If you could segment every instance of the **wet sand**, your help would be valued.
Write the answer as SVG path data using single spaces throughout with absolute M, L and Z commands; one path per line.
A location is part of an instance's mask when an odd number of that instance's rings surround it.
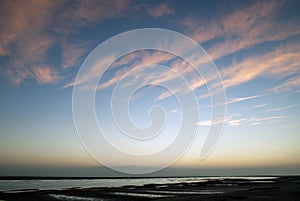
M 259 200 L 266 201 L 273 200 L 293 201 L 300 200 L 300 177 L 293 176 L 295 177 L 281 177 L 274 179 L 260 180 L 234 179 L 219 179 L 193 183 L 161 184 L 149 184 L 142 186 L 127 186 L 112 188 L 76 188 L 57 190 L 36 190 L 34 189 L 22 191 L 14 191 L 0 192 L 0 200 L 61 200 L 102 201 L 115 200 L 113 201 L 125 200 L 148 200 L 167 201 L 204 200 L 208 201 L 215 200 L 225 201 L 234 200 Z

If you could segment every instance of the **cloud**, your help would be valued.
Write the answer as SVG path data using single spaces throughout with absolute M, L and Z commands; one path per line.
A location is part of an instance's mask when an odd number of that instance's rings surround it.
M 194 15 L 190 15 L 183 19 L 180 23 L 186 30 L 187 33 L 196 41 L 201 44 L 214 39 L 222 39 L 215 43 L 207 50 L 214 60 L 224 56 L 266 41 L 282 40 L 291 36 L 299 34 L 300 32 L 297 19 L 291 20 L 287 22 L 278 21 L 277 17 L 278 12 L 284 4 L 284 1 L 259 1 L 245 7 L 238 6 L 232 11 L 225 14 L 221 13 L 210 19 L 199 19 Z M 289 32 L 283 31 L 284 30 L 289 30 Z
M 0 20 L 0 55 L 9 57 L 9 62 L 5 67 L 6 74 L 15 84 L 19 84 L 25 79 L 34 79 L 40 84 L 53 82 L 41 82 L 33 72 L 37 72 L 36 68 L 40 67 L 45 72 L 44 67 L 53 68 L 50 72 L 56 72 L 48 76 L 61 77 L 57 81 L 62 80 L 66 73 L 70 71 L 70 67 L 75 67 L 80 64 L 82 56 L 90 50 L 90 43 L 82 43 L 75 41 L 67 40 L 70 35 L 83 27 L 92 25 L 105 20 L 132 15 L 142 11 L 136 9 L 129 0 L 102 1 L 78 1 L 70 3 L 62 1 L 42 1 L 32 0 L 27 2 L 19 1 L 2 1 L 0 8 L 2 16 Z M 215 59 L 220 58 L 250 47 L 270 41 L 281 42 L 292 36 L 300 34 L 300 30 L 297 19 L 288 19 L 284 21 L 277 20 L 278 16 L 278 10 L 284 5 L 285 1 L 258 1 L 249 6 L 238 6 L 234 9 L 205 20 L 192 13 L 179 22 L 186 32 L 199 43 L 211 42 L 207 49 L 208 53 Z M 300 41 L 293 41 L 288 44 L 282 44 L 275 49 L 267 53 L 251 55 L 224 67 L 221 72 L 226 87 L 233 87 L 259 77 L 284 78 L 299 73 Z M 192 89 L 196 89 L 203 86 L 208 80 L 199 79 L 189 75 L 193 72 L 183 61 L 174 60 L 174 56 L 158 53 L 145 53 L 134 64 L 135 66 L 159 63 L 170 62 L 171 68 L 182 74 L 188 76 Z M 148 14 L 156 18 L 175 13 L 168 2 L 144 6 Z M 297 78 L 291 78 L 286 83 L 273 88 L 272 92 L 291 90 L 299 85 Z M 49 61 L 49 51 L 57 47 L 61 48 L 61 63 Z M 157 83 L 163 83 L 177 77 L 166 73 L 157 77 Z M 120 65 L 132 65 L 130 58 L 120 59 Z M 70 86 L 73 84 L 69 83 L 64 86 Z M 106 87 L 111 86 L 106 83 Z
M 53 67 L 49 66 L 42 67 L 40 66 L 38 67 L 33 67 L 34 78 L 38 81 L 38 83 L 42 84 L 46 84 L 58 82 L 61 78 L 59 74 Z
M 126 73 L 121 69 L 123 68 L 127 68 L 128 72 L 130 70 L 138 69 L 134 71 L 137 72 L 142 76 L 143 72 L 143 70 L 138 68 L 141 67 L 147 68 L 147 66 L 155 65 L 160 64 L 164 64 L 174 59 L 176 57 L 173 55 L 161 51 L 157 51 L 151 52 L 146 50 L 142 50 L 140 51 L 134 52 L 124 56 L 116 61 L 115 61 L 111 67 L 111 69 L 117 69 L 123 73 Z M 164 82 L 164 80 L 168 80 L 172 78 L 169 77 L 171 76 L 166 73 L 167 74 L 161 74 L 156 77 L 156 79 L 157 83 L 162 82 Z M 134 84 L 137 81 L 138 77 L 136 76 L 140 75 L 136 73 L 134 77 L 132 79 L 130 83 L 126 84 L 130 85 Z M 144 76 L 144 83 L 147 83 L 154 79 L 153 78 L 153 77 Z M 110 79 L 114 79 L 113 77 Z
M 114 18 L 120 15 L 123 10 L 128 6 L 129 2 L 129 0 L 114 0 L 110 1 L 102 0 L 89 0 L 88 2 L 82 1 L 79 2 L 78 10 L 77 11 L 74 16 L 75 20 L 85 24 L 93 23 L 96 21 L 100 21 L 109 18 Z
M 200 43 L 210 41 L 212 42 L 208 49 L 208 53 L 215 59 L 217 59 L 242 50 L 271 41 L 276 41 L 279 45 L 275 48 L 263 53 L 258 52 L 249 54 L 241 59 L 234 61 L 229 65 L 222 68 L 221 73 L 225 87 L 233 87 L 253 80 L 260 77 L 264 77 L 280 79 L 299 73 L 300 41 L 295 40 L 291 41 L 284 41 L 288 38 L 300 34 L 300 29 L 295 19 L 288 20 L 284 23 L 277 20 L 280 7 L 285 4 L 283 1 L 264 1 L 255 3 L 246 7 L 238 7 L 231 12 L 224 14 L 220 14 L 220 18 L 215 17 L 209 20 L 202 21 L 194 16 L 190 15 L 180 22 L 186 29 L 194 39 Z M 164 54 L 160 52 L 144 52 L 132 54 L 117 61 L 113 68 L 119 68 L 125 65 L 128 69 L 134 69 L 135 67 L 167 62 L 172 69 L 187 77 L 193 90 L 203 86 L 211 80 L 204 80 L 190 75 L 193 71 L 187 64 L 182 61 L 174 59 L 173 55 Z M 175 75 L 167 72 L 161 74 L 156 77 L 145 77 L 144 84 L 155 80 L 155 84 L 161 84 L 179 77 Z M 273 88 L 269 91 L 276 92 L 290 90 L 298 86 L 300 81 L 295 78 L 289 80 L 285 83 Z M 169 4 L 162 4 L 147 10 L 152 12 L 153 16 L 161 17 L 163 13 L 173 13 L 169 9 Z M 119 69 L 115 76 L 97 88 L 104 89 L 111 86 L 117 82 L 121 75 L 127 71 L 123 69 Z M 253 98 L 259 97 L 257 96 L 232 99 L 227 102 L 227 104 L 235 103 Z M 163 92 L 155 100 L 160 100 L 168 97 L 173 94 L 167 92 Z M 183 93 L 182 89 L 174 87 L 173 92 Z M 139 78 L 133 76 L 132 84 Z M 289 30 L 288 32 L 282 30 Z
M 36 66 L 40 65 L 44 66 L 47 59 L 47 53 L 49 46 L 55 43 L 53 36 L 45 33 L 46 29 L 50 22 L 52 15 L 49 11 L 54 8 L 50 1 L 2 1 L 0 8 L 0 12 L 2 15 L 0 21 L 0 26 L 1 30 L 0 35 L 0 45 L 3 55 L 10 57 L 9 69 L 6 70 L 10 79 L 16 84 L 20 84 L 25 78 L 35 78 L 34 70 L 32 66 Z
M 99 59 L 91 66 L 87 68 L 85 68 L 85 72 L 81 74 L 80 78 L 77 78 L 76 81 L 72 81 L 66 84 L 61 88 L 65 89 L 64 88 L 72 87 L 76 85 L 81 85 L 80 87 L 87 89 L 92 89 L 96 88 L 97 86 L 91 86 L 91 83 L 97 80 L 99 74 L 102 69 L 107 67 L 116 59 L 115 55 L 107 55 L 106 57 Z M 103 86 L 99 85 L 98 88 L 102 88 L 100 89 L 106 88 L 112 85 L 118 81 L 117 78 L 111 78 L 111 81 L 110 81 Z M 124 73 L 118 73 L 118 72 L 114 75 L 117 75 L 118 79 L 122 77 Z
M 281 121 L 292 118 L 292 116 L 288 116 L 278 115 L 263 117 L 256 117 L 248 118 L 250 117 L 237 118 L 234 116 L 242 116 L 238 114 L 234 114 L 232 115 L 223 117 L 225 118 L 223 119 L 215 120 L 214 123 L 214 125 L 224 122 L 224 125 L 231 126 L 236 126 L 249 125 L 254 126 L 259 125 L 265 123 L 270 123 L 274 122 Z M 203 126 L 211 126 L 212 122 L 211 120 L 204 120 L 202 121 L 196 122 L 196 125 Z
M 206 49 L 210 56 L 216 60 L 249 48 L 257 49 L 256 54 L 252 53 L 245 57 L 222 69 L 221 74 L 224 80 L 225 87 L 233 87 L 252 80 L 258 77 L 270 77 L 275 79 L 285 77 L 299 72 L 300 42 L 295 40 L 291 41 L 286 44 L 286 39 L 300 35 L 299 19 L 295 17 L 284 20 L 279 20 L 281 13 L 287 11 L 281 11 L 282 7 L 285 5 L 286 1 L 259 1 L 245 7 L 238 6 L 230 12 L 222 13 L 209 19 L 201 19 L 195 14 L 191 14 L 182 20 L 180 23 L 185 29 L 189 36 L 201 44 L 209 42 Z M 276 42 L 280 44 L 277 48 L 266 53 L 259 54 L 260 48 L 257 46 L 267 42 Z M 274 89 L 276 91 L 292 89 L 289 87 L 296 86 L 295 81 L 287 82 L 287 84 Z M 231 59 L 235 58 L 231 55 Z
M 259 117 L 251 118 L 248 120 L 251 124 L 252 125 L 256 125 L 261 124 L 265 122 L 271 122 L 280 121 L 282 120 L 291 118 L 291 116 L 284 116 L 276 115 L 278 116 L 273 116 L 258 118 Z
M 88 49 L 88 43 L 81 43 L 83 44 L 77 43 L 72 43 L 64 42 L 62 45 L 62 56 L 61 54 L 62 62 L 62 68 L 66 69 L 68 68 L 77 66 L 82 56 L 87 53 Z
M 243 101 L 256 98 L 261 97 L 261 95 L 257 95 L 253 96 L 243 97 L 237 98 L 233 98 L 229 99 L 226 103 L 227 104 L 237 103 Z
M 251 125 L 254 126 L 262 124 L 262 122 L 252 122 Z
M 211 81 L 210 77 L 205 80 L 196 72 L 194 68 L 185 61 L 169 53 L 158 51 L 142 50 L 135 52 L 131 53 L 115 61 L 110 67 L 109 71 L 111 75 L 107 81 L 102 83 L 98 86 L 98 90 L 103 90 L 115 84 L 124 76 L 131 76 L 129 81 L 123 86 L 127 86 L 134 85 L 138 81 L 140 86 L 148 85 L 150 83 L 157 85 L 162 85 L 167 83 L 173 82 L 173 86 L 169 90 L 176 94 L 181 93 L 187 93 L 194 90 L 198 88 L 206 85 L 206 83 Z M 145 76 L 145 72 L 147 71 L 147 67 L 156 64 L 164 65 L 171 69 L 163 71 L 154 76 Z M 161 100 L 167 98 L 173 94 L 165 90 L 159 95 L 154 100 Z M 188 82 L 189 86 L 188 90 L 184 87 L 178 87 L 179 81 L 184 81 L 183 78 Z M 63 88 L 73 86 L 77 83 L 71 82 L 64 86 Z M 100 69 L 104 67 L 104 65 L 97 65 L 96 67 Z M 202 65 L 203 61 L 198 58 L 201 61 L 194 61 Z M 126 74 L 130 71 L 135 72 L 130 75 Z M 91 74 L 91 76 L 95 76 L 95 74 Z
M 157 6 L 151 7 L 147 9 L 148 14 L 156 18 L 157 18 L 174 13 L 174 10 L 170 7 L 168 3 L 163 3 Z
M 280 93 L 292 90 L 295 88 L 299 87 L 300 85 L 300 76 L 295 76 L 297 77 L 293 77 L 289 79 L 287 79 L 289 80 L 281 84 L 277 85 L 277 86 L 270 89 L 269 90 L 269 91 L 277 93 Z
M 85 1 L 67 2 L 63 2 L 52 11 L 58 14 L 54 17 L 56 18 L 54 30 L 60 33 L 67 34 L 74 32 L 76 32 L 78 28 L 81 28 L 87 26 L 94 25 L 99 22 L 106 20 L 127 16 L 128 13 L 126 11 L 130 4 L 130 0 L 113 0 L 109 1 L 103 0 L 88 0 L 90 1 Z
M 173 109 L 169 112 L 173 113 L 177 113 L 177 114 L 181 112 L 181 109 L 179 108 L 175 108 L 177 109 Z
M 170 91 L 165 91 L 164 92 L 163 91 L 160 95 L 153 100 L 157 101 L 162 100 L 167 98 L 173 95 Z
M 297 105 L 290 105 L 289 106 L 279 107 L 266 110 L 269 112 L 279 111 L 291 108 L 295 107 Z
M 224 125 L 233 118 L 229 116 L 225 116 L 224 118 L 219 118 L 212 120 L 205 120 L 197 122 L 194 124 L 201 126 L 208 126 L 222 124 L 224 123 Z
M 131 70 L 135 71 L 134 77 L 131 78 L 131 82 L 125 84 L 132 85 L 136 82 L 138 78 L 137 76 L 140 75 L 144 77 L 143 83 L 148 83 L 155 80 L 156 84 L 162 83 L 175 78 L 173 74 L 169 74 L 168 72 L 158 75 L 154 78 L 149 76 L 143 76 L 143 70 L 138 67 L 146 67 L 151 65 L 160 64 L 174 60 L 175 56 L 170 54 L 159 51 L 151 52 L 145 50 L 143 51 L 139 51 L 128 54 L 123 57 L 116 60 L 115 56 L 111 55 L 101 61 L 99 61 L 91 68 L 91 72 L 87 72 L 86 78 L 79 83 L 87 82 L 91 79 L 97 79 L 97 72 L 103 68 L 107 67 L 108 63 L 109 62 L 113 61 L 113 63 L 108 70 L 109 72 L 115 71 L 109 79 L 105 83 L 101 83 L 98 87 L 98 90 L 102 90 L 110 87 L 115 84 L 125 75 Z M 77 83 L 71 82 L 64 86 L 64 88 L 73 86 Z
M 98 85 L 97 89 L 100 90 L 105 89 L 114 85 L 119 81 L 123 78 L 122 77 L 126 76 L 126 73 L 128 73 L 128 69 L 126 67 L 125 69 L 121 69 L 117 71 L 113 77 L 109 80 L 108 81 Z
M 251 108 L 260 108 L 266 106 L 268 104 L 261 104 L 257 105 L 251 106 Z
M 241 119 L 230 120 L 226 122 L 229 126 L 239 126 L 248 119 L 244 118 L 243 118 Z
M 297 40 L 278 47 L 272 51 L 265 54 L 251 56 L 238 63 L 234 63 L 232 66 L 225 68 L 221 71 L 222 76 L 224 80 L 225 87 L 232 87 L 252 80 L 259 77 L 282 78 L 299 73 L 300 63 L 299 64 L 300 50 L 300 41 Z M 290 82 L 273 90 L 287 90 L 291 87 L 297 85 L 297 80 L 291 80 Z
M 5 65 L 1 64 L 8 77 L 14 84 L 19 85 L 26 79 L 34 79 L 40 84 L 44 84 L 53 83 L 60 80 L 69 67 L 73 67 L 79 64 L 81 56 L 84 55 L 89 48 L 89 44 L 86 44 L 75 41 L 71 43 L 66 40 L 70 34 L 83 27 L 92 25 L 103 20 L 120 16 L 130 2 L 126 0 L 104 1 L 80 1 L 72 2 L 43 0 L 45 1 L 33 0 L 29 0 L 25 2 L 20 0 L 14 1 L 1 1 L 0 10 L 1 15 L 0 22 L 0 56 L 6 56 L 8 61 Z M 58 49 L 61 43 L 61 65 L 56 61 L 50 60 L 49 52 L 54 48 Z M 48 78 L 46 73 L 49 73 Z
M 201 126 L 211 126 L 211 121 L 199 121 L 201 122 L 197 122 L 196 125 Z

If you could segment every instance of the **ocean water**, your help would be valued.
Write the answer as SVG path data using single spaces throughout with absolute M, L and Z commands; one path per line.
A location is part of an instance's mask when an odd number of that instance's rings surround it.
M 13 180 L 0 180 L 0 191 L 11 191 L 16 192 L 20 191 L 33 189 L 40 190 L 55 190 L 73 188 L 80 188 L 103 187 L 118 187 L 130 185 L 137 186 L 141 186 L 147 184 L 168 184 L 181 183 L 206 182 L 210 180 L 239 179 L 244 179 L 249 180 L 249 182 L 257 183 L 262 182 L 271 182 L 278 177 L 181 177 L 177 178 L 173 177 L 171 178 L 111 178 L 89 179 L 35 179 Z

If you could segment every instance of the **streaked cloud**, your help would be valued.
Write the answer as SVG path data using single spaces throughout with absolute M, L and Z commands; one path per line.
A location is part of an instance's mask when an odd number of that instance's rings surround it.
M 290 116 L 286 116 L 278 115 L 274 115 L 276 116 L 260 117 L 251 118 L 248 120 L 252 125 L 256 125 L 266 122 L 270 122 L 281 121 L 285 119 L 289 119 L 292 117 Z
M 216 120 L 214 123 L 214 125 L 221 124 L 219 123 L 224 123 L 224 125 L 234 126 L 238 126 L 241 125 L 242 122 L 246 120 L 247 119 L 236 119 L 234 120 L 230 118 L 232 117 L 226 117 L 222 120 Z M 196 125 L 201 126 L 210 126 L 212 125 L 212 121 L 210 120 L 203 120 L 205 121 L 200 121 L 196 123 Z
M 166 91 L 162 92 L 156 99 L 155 97 L 155 101 L 162 100 L 169 97 L 173 95 L 170 91 Z
M 99 85 L 98 85 L 97 89 L 100 90 L 107 88 L 112 86 L 122 79 L 122 77 L 124 77 L 128 71 L 128 70 L 126 67 L 125 69 L 121 69 L 116 72 L 112 79 L 108 80 L 108 81 L 103 83 Z
M 35 79 L 39 83 L 52 83 L 47 80 L 38 79 L 35 73 L 38 66 L 45 72 L 44 65 L 52 68 L 50 77 L 55 77 L 57 81 L 63 79 L 70 70 L 70 67 L 75 67 L 79 65 L 83 55 L 89 51 L 89 43 L 79 43 L 67 40 L 70 35 L 80 28 L 110 19 L 132 16 L 144 9 L 149 14 L 155 18 L 176 13 L 167 1 L 159 4 L 133 5 L 130 0 L 100 1 L 78 1 L 71 6 L 64 2 L 42 1 L 33 0 L 25 2 L 19 1 L 2 1 L 1 11 L 3 16 L 0 20 L 0 27 L 5 27 L 0 34 L 0 55 L 9 57 L 9 63 L 4 71 L 13 82 L 18 85 L 25 79 Z M 259 1 L 247 6 L 238 5 L 229 12 L 220 13 L 208 19 L 199 18 L 196 13 L 189 14 L 179 21 L 177 25 L 184 28 L 186 33 L 201 44 L 209 42 L 207 50 L 213 59 L 219 59 L 257 45 L 269 42 L 276 42 L 279 46 L 263 53 L 252 53 L 241 59 L 230 58 L 232 63 L 222 67 L 221 72 L 225 87 L 234 87 L 260 77 L 265 77 L 284 80 L 288 78 L 285 82 L 274 87 L 268 91 L 278 93 L 291 90 L 299 86 L 300 80 L 299 72 L 300 40 L 285 41 L 290 38 L 300 34 L 300 29 L 297 18 L 287 19 L 283 21 L 277 20 L 280 8 L 285 5 L 286 1 Z M 193 71 L 183 61 L 172 61 L 175 57 L 158 53 L 145 53 L 132 64 L 133 55 L 121 59 L 118 65 L 133 65 L 129 67 L 166 62 L 170 62 L 170 67 L 185 76 Z M 49 57 L 49 50 L 56 47 L 61 49 L 61 64 L 53 64 Z M 204 80 L 190 77 L 191 85 L 193 90 L 206 85 Z M 157 76 L 157 83 L 162 83 L 176 78 L 168 74 Z M 98 89 L 103 89 L 116 83 L 116 78 L 112 79 Z M 64 85 L 72 87 L 72 81 Z M 163 93 L 161 97 L 169 97 Z
M 295 107 L 297 105 L 290 105 L 286 106 L 273 108 L 266 110 L 269 112 L 279 111 L 291 108 Z
M 47 66 L 43 67 L 39 66 L 37 67 L 33 67 L 32 69 L 34 74 L 34 78 L 41 84 L 45 84 L 54 83 L 60 80 L 61 78 L 58 72 L 54 68 L 50 66 Z
M 165 2 L 167 3 L 163 3 L 157 6 L 151 7 L 147 9 L 148 14 L 156 18 L 157 18 L 174 13 L 174 10 L 170 7 L 169 3 Z
M 236 98 L 232 98 L 227 101 L 226 104 L 238 103 L 239 102 L 248 100 L 256 98 L 261 97 L 261 95 L 257 95 L 255 96 L 251 96 Z
M 196 125 L 201 126 L 211 126 L 211 121 L 200 121 L 196 123 Z
M 230 126 L 234 126 L 251 125 L 251 126 L 260 125 L 260 124 L 273 122 L 282 121 L 292 118 L 292 116 L 288 116 L 278 115 L 262 117 L 249 117 L 237 118 L 241 115 L 231 115 L 230 116 L 226 116 L 223 120 L 215 121 L 215 124 L 220 124 L 218 123 L 224 122 L 224 125 Z M 196 123 L 196 125 L 203 126 L 211 126 L 212 122 L 211 120 L 204 120 Z
M 299 53 L 300 41 L 293 41 L 288 44 L 282 42 L 289 38 L 300 34 L 300 28 L 298 24 L 299 19 L 291 19 L 284 21 L 277 20 L 280 12 L 278 12 L 286 2 L 284 1 L 258 1 L 247 7 L 241 7 L 237 6 L 234 11 L 209 19 L 201 20 L 194 15 L 190 15 L 180 22 L 186 28 L 186 32 L 195 40 L 201 44 L 210 41 L 210 44 L 207 50 L 210 55 L 214 59 L 218 59 L 226 56 L 246 49 L 250 47 L 253 48 L 257 45 L 274 41 L 278 43 L 284 43 L 277 48 L 266 53 L 249 55 L 243 59 L 235 62 L 230 66 L 224 68 L 221 72 L 226 87 L 233 87 L 243 83 L 248 82 L 258 77 L 271 77 L 276 79 L 279 77 L 285 77 L 299 72 Z M 274 91 L 289 90 L 298 81 L 294 80 L 274 89 Z
M 99 59 L 91 66 L 86 69 L 84 75 L 79 78 L 75 81 L 75 80 L 68 83 L 63 86 L 62 88 L 66 88 L 75 86 L 76 85 L 86 85 L 82 88 L 89 89 L 87 90 L 92 89 L 98 87 L 96 86 L 90 86 L 90 83 L 98 79 L 98 76 L 101 70 L 105 67 L 109 66 L 111 62 L 112 62 L 116 59 L 115 55 L 109 55 L 104 58 Z M 111 78 L 111 81 L 109 81 L 101 88 L 105 88 L 110 86 L 116 82 L 118 80 L 117 79 L 121 78 L 122 74 L 117 72 L 115 75 L 117 75 L 117 78 Z
M 65 69 L 77 66 L 80 61 L 81 57 L 90 49 L 86 48 L 88 47 L 88 43 L 79 44 L 77 43 L 72 43 L 64 42 L 62 45 L 62 53 L 61 58 L 62 56 L 62 62 L 61 67 Z
M 6 56 L 9 60 L 4 71 L 11 81 L 17 85 L 21 84 L 24 79 L 35 79 L 39 84 L 52 83 L 65 76 L 65 70 L 71 66 L 75 66 L 79 64 L 79 59 L 87 50 L 86 44 L 80 46 L 76 42 L 70 43 L 66 43 L 66 38 L 77 29 L 108 18 L 115 18 L 130 2 L 117 0 L 113 1 L 77 1 L 72 3 L 63 1 L 50 1 L 46 0 L 42 1 L 35 0 L 23 1 L 15 0 L 17 1 L 1 1 L 0 12 L 1 13 L 0 26 L 1 30 L 0 35 L 0 56 Z M 62 44 L 61 58 L 62 60 L 61 65 L 53 63 L 49 57 L 49 51 L 53 48 L 59 48 L 59 44 Z M 48 77 L 45 73 L 49 73 Z
M 0 33 L 0 46 L 3 53 L 1 54 L 11 58 L 6 71 L 10 79 L 17 85 L 27 78 L 34 78 L 36 77 L 31 66 L 45 65 L 47 58 L 47 51 L 49 47 L 55 43 L 54 36 L 45 33 L 52 18 L 53 14 L 48 10 L 52 10 L 55 6 L 51 1 L 2 1 L 0 8 L 0 12 L 2 15 L 0 21 L 1 32 Z M 40 80 L 38 81 L 42 82 L 44 81 Z
M 259 77 L 268 77 L 277 79 L 282 78 L 299 73 L 300 64 L 298 59 L 300 56 L 300 41 L 294 41 L 288 44 L 280 46 L 273 51 L 269 52 L 265 54 L 253 56 L 246 59 L 238 63 L 235 63 L 231 66 L 222 70 L 221 73 L 224 79 L 224 83 L 226 87 L 232 87 L 252 80 Z M 291 80 L 290 82 L 278 87 L 277 89 L 274 89 L 274 91 L 287 90 L 296 85 L 299 81 L 295 80 Z
M 257 105 L 251 106 L 251 108 L 260 108 L 266 106 L 268 104 L 261 104 Z
M 281 40 L 300 33 L 300 29 L 297 25 L 297 20 L 289 21 L 287 24 L 276 20 L 278 11 L 284 3 L 284 1 L 258 1 L 249 6 L 238 6 L 231 12 L 227 12 L 225 15 L 221 13 L 221 14 L 210 19 L 199 20 L 196 16 L 191 15 L 182 20 L 181 23 L 192 38 L 201 44 L 202 43 L 218 38 L 224 39 L 215 43 L 208 49 L 208 53 L 212 56 L 213 59 L 217 59 L 221 57 L 238 51 L 250 46 L 261 43 L 266 41 Z M 281 31 L 283 30 L 290 30 L 289 32 Z
M 236 119 L 230 120 L 226 122 L 229 126 L 239 126 L 248 119 L 244 118 L 241 118 L 243 119 Z
M 277 20 L 278 11 L 285 2 L 283 1 L 264 1 L 254 3 L 247 7 L 238 7 L 231 12 L 224 14 L 220 13 L 220 18 L 215 17 L 209 20 L 201 21 L 191 14 L 184 19 L 180 23 L 186 30 L 197 42 L 201 43 L 213 41 L 207 50 L 214 60 L 248 48 L 268 42 L 274 41 L 280 44 L 275 48 L 271 49 L 267 52 L 259 53 L 252 53 L 238 61 L 233 60 L 232 64 L 221 69 L 221 74 L 226 88 L 233 87 L 253 80 L 260 77 L 266 77 L 276 79 L 281 79 L 299 73 L 300 41 L 297 40 L 282 42 L 290 37 L 300 34 L 300 29 L 296 19 L 290 20 L 284 23 Z M 297 78 L 290 80 L 284 84 L 279 85 L 270 91 L 276 92 L 290 90 L 299 85 Z M 192 72 L 191 68 L 187 68 L 185 64 L 177 61 L 169 65 L 174 69 L 181 74 L 185 75 Z M 142 61 L 134 64 L 138 65 L 160 62 L 158 54 L 153 56 L 142 55 Z M 203 79 L 190 79 L 193 90 L 206 84 Z M 161 83 L 176 78 L 166 74 L 167 75 L 158 75 L 157 83 Z M 158 97 L 161 99 L 168 97 L 170 93 L 164 92 Z M 245 100 L 247 99 L 237 99 L 228 101 L 228 104 Z M 168 58 L 162 62 L 165 62 L 174 58 Z M 165 3 L 161 8 L 166 8 Z M 145 61 L 147 57 L 150 61 Z M 282 30 L 289 30 L 288 32 Z
M 146 67 L 151 65 L 160 64 L 171 60 L 175 57 L 173 55 L 161 52 L 138 51 L 138 52 L 131 53 L 115 61 L 115 56 L 111 55 L 104 59 L 100 61 L 100 59 L 92 68 L 91 66 L 90 72 L 86 74 L 85 79 L 80 81 L 77 83 L 71 82 L 65 85 L 64 88 L 76 85 L 84 82 L 88 82 L 91 79 L 96 79 L 99 71 L 104 68 L 108 67 L 108 62 L 114 62 L 108 71 L 115 70 L 111 77 L 104 83 L 100 83 L 97 90 L 102 90 L 114 85 L 124 76 L 131 70 L 133 70 L 136 72 L 135 77 L 139 72 L 142 76 L 143 72 L 137 67 Z M 157 84 L 176 78 L 171 74 L 165 73 L 161 74 L 154 78 L 152 77 L 144 77 L 144 83 L 147 83 L 154 79 Z M 126 83 L 129 85 L 134 84 L 137 78 L 132 76 L 131 83 Z
M 180 108 L 177 108 L 173 109 L 169 112 L 174 113 L 180 113 L 181 111 L 181 109 Z
M 76 11 L 72 17 L 75 22 L 78 22 L 84 25 L 104 20 L 108 18 L 114 18 L 119 17 L 122 15 L 122 11 L 129 5 L 130 1 L 128 0 L 114 0 L 110 1 L 102 0 L 89 0 L 88 2 L 84 1 L 79 1 L 77 7 Z
M 300 86 L 300 76 L 296 76 L 294 77 L 293 77 L 289 79 L 285 82 L 281 84 L 277 85 L 277 86 L 270 89 L 268 90 L 272 92 L 279 93 L 289 91 L 294 89 L 295 88 Z

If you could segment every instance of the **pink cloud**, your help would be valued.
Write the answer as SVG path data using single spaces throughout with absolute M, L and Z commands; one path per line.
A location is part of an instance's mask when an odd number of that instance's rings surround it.
M 280 107 L 268 109 L 267 111 L 270 112 L 279 111 L 284 110 L 295 107 L 297 105 L 290 105 L 286 106 Z
M 209 46 L 207 51 L 213 59 L 218 59 L 231 53 L 235 53 L 248 47 L 254 46 L 261 43 L 271 41 L 282 41 L 292 36 L 300 34 L 300 28 L 297 20 L 291 20 L 283 22 L 277 20 L 278 16 L 278 12 L 285 2 L 283 1 L 260 1 L 243 8 L 239 8 L 234 11 L 224 15 L 219 18 L 216 17 L 208 20 L 204 20 L 198 19 L 191 15 L 182 20 L 181 24 L 189 35 L 200 44 L 215 39 L 221 39 Z M 232 87 L 252 80 L 258 77 L 264 77 L 281 78 L 299 73 L 299 62 L 298 58 L 300 57 L 299 42 L 294 41 L 289 44 L 280 46 L 275 50 L 265 54 L 251 56 L 222 70 L 221 74 L 224 80 L 225 87 Z M 288 90 L 296 86 L 297 80 L 293 80 L 284 85 L 274 89 L 273 91 Z
M 110 1 L 102 0 L 89 0 L 88 2 L 84 1 L 80 1 L 78 7 L 78 8 L 72 17 L 75 22 L 78 22 L 84 25 L 85 24 L 98 21 L 101 21 L 105 19 L 110 18 L 120 17 L 120 14 L 121 16 L 123 10 L 129 5 L 130 1 L 128 0 L 114 0 Z
M 294 35 L 300 34 L 299 26 L 297 26 L 297 21 L 292 21 L 285 23 L 278 22 L 276 14 L 277 12 L 284 3 L 283 1 L 261 1 L 247 7 L 239 8 L 228 14 L 224 15 L 219 18 L 214 18 L 207 20 L 196 19 L 195 17 L 191 15 L 187 17 L 180 22 L 185 28 L 187 33 L 196 41 L 200 44 L 216 38 L 224 38 L 224 41 L 217 42 L 207 50 L 214 60 L 221 57 L 238 51 L 247 47 L 267 41 L 282 40 Z M 289 32 L 281 31 L 283 30 L 289 30 Z
M 271 88 L 269 91 L 273 92 L 278 93 L 289 91 L 295 88 L 300 86 L 300 76 L 297 76 L 289 79 L 287 79 L 289 80 L 285 82 L 276 86 L 276 87 Z
M 64 70 L 72 66 L 78 65 L 81 57 L 86 51 L 87 44 L 81 44 L 67 43 L 66 40 L 68 34 L 83 26 L 109 18 L 114 18 L 122 12 L 130 2 L 126 0 L 104 1 L 89 1 L 85 2 L 81 1 L 77 2 L 75 6 L 71 8 L 63 1 L 52 1 L 46 0 L 42 1 L 36 0 L 23 1 L 18 0 L 14 1 L 2 1 L 0 9 L 1 16 L 0 23 L 1 32 L 0 33 L 0 55 L 8 56 L 11 60 L 4 71 L 10 80 L 16 84 L 21 84 L 24 79 L 34 79 L 41 84 L 52 83 L 59 80 L 57 77 L 62 78 Z M 54 67 L 48 59 L 48 53 L 50 49 L 61 42 L 62 45 L 62 64 Z M 49 73 L 48 78 L 45 74 Z
M 154 17 L 157 18 L 174 13 L 174 10 L 171 8 L 170 7 L 168 3 L 163 3 L 155 7 L 150 8 L 149 7 L 147 11 L 148 13 L 149 14 Z
M 79 62 L 81 57 L 86 53 L 88 49 L 86 48 L 87 44 L 76 44 L 64 42 L 62 46 L 62 68 L 66 68 L 75 67 Z
M 241 118 L 243 119 L 239 119 L 231 120 L 227 121 L 226 123 L 231 126 L 239 126 L 248 119 L 244 118 Z
M 33 70 L 34 78 L 41 84 L 45 84 L 54 83 L 58 82 L 61 78 L 58 72 L 52 67 L 47 66 L 45 67 L 35 67 L 31 70 Z
M 268 122 L 271 121 L 279 121 L 284 119 L 288 119 L 292 117 L 290 116 L 284 116 L 276 115 L 278 116 L 273 116 L 258 118 L 251 118 L 247 121 L 258 124 L 268 121 Z
M 107 57 L 100 59 L 99 59 L 90 67 L 86 69 L 85 74 L 75 81 L 72 81 L 64 85 L 62 88 L 66 88 L 75 86 L 76 85 L 83 85 L 87 84 L 89 86 L 83 86 L 84 88 L 89 89 L 93 89 L 97 87 L 98 86 L 90 86 L 89 84 L 90 82 L 95 80 L 98 79 L 98 76 L 101 70 L 101 69 L 105 68 L 110 65 L 110 63 L 114 61 L 116 59 L 115 56 L 116 55 L 108 55 Z M 114 80 L 109 82 L 111 84 L 107 84 L 102 88 L 108 87 L 115 83 L 116 80 L 112 78 L 110 79 Z
M 268 104 L 258 104 L 260 105 L 255 105 L 250 108 L 260 108 L 266 106 Z
M 258 95 L 254 96 L 250 96 L 246 97 L 234 98 L 228 100 L 226 104 L 230 104 L 244 101 L 260 97 L 262 95 Z

